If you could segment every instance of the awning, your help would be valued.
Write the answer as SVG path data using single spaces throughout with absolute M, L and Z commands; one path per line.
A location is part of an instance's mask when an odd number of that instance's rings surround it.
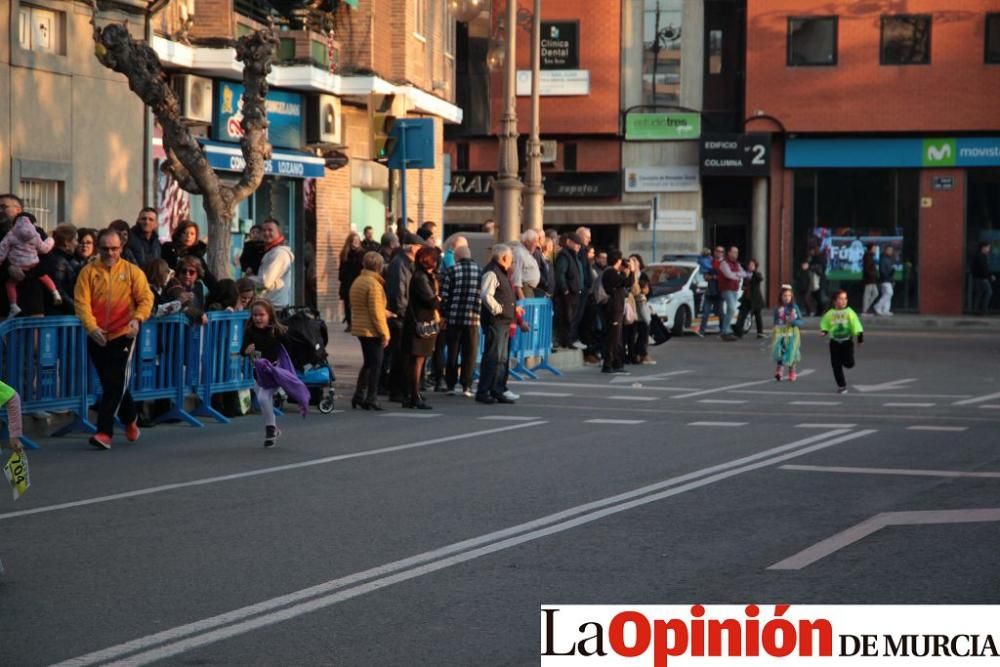
M 323 178 L 325 174 L 324 168 L 325 160 L 312 154 L 286 149 L 274 149 L 272 151 L 272 158 L 265 163 L 265 174 L 293 178 Z M 245 161 L 239 145 L 206 140 L 200 140 L 210 165 L 215 169 L 223 171 L 242 172 L 245 166 Z
M 543 226 L 575 225 L 580 226 L 607 225 L 649 225 L 651 209 L 649 205 L 611 203 L 606 205 L 594 204 L 574 206 L 570 205 L 545 205 L 543 211 Z M 450 205 L 445 205 L 444 216 L 445 224 L 480 224 L 495 215 L 492 205 Z

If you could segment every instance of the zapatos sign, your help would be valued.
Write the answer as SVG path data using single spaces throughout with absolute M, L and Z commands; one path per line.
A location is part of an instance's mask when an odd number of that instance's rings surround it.
M 571 665 L 666 667 L 670 665 L 841 665 L 970 665 L 969 658 L 1000 658 L 1000 628 L 996 624 L 999 606 L 946 606 L 820 605 L 816 606 L 768 605 L 692 605 L 676 606 L 592 606 L 542 605 L 541 610 L 541 666 L 560 667 Z

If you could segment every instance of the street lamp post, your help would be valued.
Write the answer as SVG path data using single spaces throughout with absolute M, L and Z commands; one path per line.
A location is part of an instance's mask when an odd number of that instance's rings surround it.
M 504 61 L 504 109 L 499 128 L 498 175 L 495 186 L 494 207 L 494 216 L 499 228 L 501 241 L 508 242 L 516 240 L 520 233 L 520 200 L 522 185 L 518 177 L 516 94 L 516 51 L 517 9 L 516 0 L 507 0 L 505 23 L 507 27 L 506 33 Z
M 532 69 L 531 110 L 531 127 L 527 151 L 527 159 L 524 198 L 525 214 L 525 228 L 541 232 L 543 227 L 544 190 L 542 185 L 541 164 L 541 143 L 539 138 L 540 58 L 540 45 L 541 37 L 540 18 L 541 0 L 534 0 L 533 13 L 531 19 L 531 65 Z

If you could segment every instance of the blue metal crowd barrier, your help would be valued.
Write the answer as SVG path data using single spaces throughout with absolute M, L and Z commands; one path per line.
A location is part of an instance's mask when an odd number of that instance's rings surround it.
M 253 384 L 252 363 L 239 354 L 248 313 L 215 312 L 208 314 L 206 325 L 190 325 L 184 314 L 154 318 L 142 324 L 134 351 L 129 381 L 130 392 L 136 401 L 169 399 L 170 407 L 157 421 L 177 419 L 197 427 L 204 426 L 194 415 L 206 415 L 225 423 L 230 421 L 211 407 L 212 395 L 248 388 Z M 87 337 L 79 320 L 71 315 L 39 318 L 13 318 L 0 323 L 0 377 L 21 395 L 23 413 L 46 411 L 72 413 L 73 421 L 53 435 L 80 430 L 91 433 L 97 430 L 87 414 L 101 392 L 100 381 L 87 352 Z M 201 402 L 192 415 L 184 409 L 185 398 L 193 393 Z M 21 438 L 28 448 L 37 448 L 37 444 L 28 438 Z M 1 436 L 8 435 L 5 418 Z
M 511 369 L 512 373 L 522 373 L 533 379 L 537 379 L 536 370 L 546 370 L 557 376 L 562 374 L 548 363 L 552 347 L 553 323 L 553 304 L 549 298 L 533 298 L 519 301 L 518 305 L 524 309 L 523 319 L 529 326 L 529 332 L 522 332 L 519 327 L 512 342 L 511 357 L 517 364 Z M 530 357 L 540 360 L 530 368 L 525 363 Z

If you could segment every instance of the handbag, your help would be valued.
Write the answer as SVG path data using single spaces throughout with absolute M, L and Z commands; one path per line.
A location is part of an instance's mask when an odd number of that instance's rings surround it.
M 623 319 L 626 325 L 635 324 L 637 317 L 636 307 L 633 299 L 627 299 L 625 302 Z
M 418 337 L 424 339 L 433 337 L 439 334 L 441 330 L 439 313 L 435 312 L 434 320 L 424 321 L 416 321 L 415 326 L 415 332 Z

